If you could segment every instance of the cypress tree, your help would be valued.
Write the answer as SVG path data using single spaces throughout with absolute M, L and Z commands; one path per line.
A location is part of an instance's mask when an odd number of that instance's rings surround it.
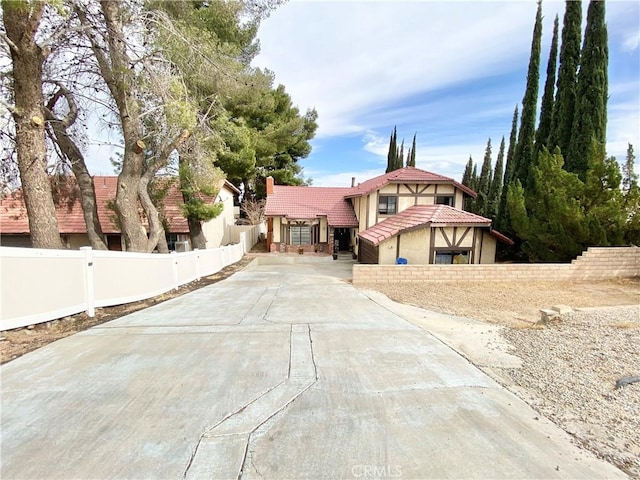
M 528 70 L 526 88 L 522 103 L 523 105 L 520 128 L 514 158 L 514 178 L 520 180 L 525 188 L 528 183 L 529 170 L 534 156 L 534 142 L 536 118 L 536 111 L 538 94 L 540 54 L 542 30 L 542 10 L 541 1 L 538 1 L 538 5 L 533 34 L 531 53 Z
M 607 70 L 608 66 L 608 49 L 607 30 L 605 20 L 605 1 L 593 0 L 589 3 L 583 47 L 581 52 L 580 65 L 576 90 L 576 106 L 569 149 L 566 155 L 566 169 L 571 172 L 577 173 L 581 179 L 585 180 L 589 164 L 590 151 L 593 139 L 604 148 L 606 141 L 608 82 Z
M 475 191 L 477 184 L 477 168 L 473 161 L 472 157 L 470 156 L 465 168 L 465 171 L 462 179 L 462 183 L 471 189 Z M 473 212 L 475 209 L 475 199 L 470 197 L 466 197 L 464 203 L 464 210 Z
M 568 151 L 572 132 L 576 98 L 577 74 L 580 58 L 582 10 L 581 1 L 567 0 L 564 13 L 563 23 L 556 94 L 553 110 L 551 129 L 547 143 L 549 150 L 552 151 L 557 145 L 561 152 L 565 157 Z
M 404 164 L 404 139 L 402 139 L 401 145 L 399 151 L 396 161 L 395 170 L 403 168 Z
M 558 50 L 558 26 L 559 22 L 557 15 L 554 21 L 553 33 L 549 57 L 547 65 L 545 86 L 541 104 L 540 119 L 536 136 L 536 152 L 539 152 L 543 145 L 547 143 L 551 128 L 553 109 L 555 84 L 556 78 L 556 70 Z
M 397 136 L 396 129 L 395 125 L 390 137 L 389 149 L 387 158 L 388 160 L 387 167 L 385 173 L 388 173 L 394 170 L 395 168 L 397 154 L 396 141 Z
M 503 136 L 501 141 L 493 175 L 493 177 L 489 191 L 488 199 L 487 216 L 495 220 L 498 215 L 503 183 L 503 173 L 505 149 L 505 140 Z
M 492 183 L 492 151 L 491 140 L 489 137 L 487 144 L 480 175 L 478 182 L 478 191 L 477 189 L 478 196 L 476 200 L 476 213 L 483 216 L 487 216 L 489 191 Z
M 517 132 L 517 127 L 519 115 L 518 106 L 516 105 L 513 116 L 508 149 L 506 158 L 504 178 L 498 211 L 498 215 L 496 219 L 496 228 L 504 232 L 510 231 L 506 201 L 507 187 L 513 180 L 514 163 L 513 158 L 515 152 Z
M 416 143 L 416 139 L 417 131 L 414 135 L 411 148 L 410 149 L 407 156 L 407 166 L 415 167 L 415 161 Z

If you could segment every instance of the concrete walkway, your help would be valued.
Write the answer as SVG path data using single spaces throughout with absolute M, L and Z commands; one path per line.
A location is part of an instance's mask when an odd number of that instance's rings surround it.
M 575 446 L 565 434 L 424 329 L 406 320 L 402 307 L 375 301 L 346 282 L 351 266 L 349 262 L 326 262 L 291 265 L 267 265 L 263 264 L 254 265 L 224 281 L 67 338 L 2 366 L 1 479 L 201 478 L 205 479 L 470 478 L 627 478 L 623 473 Z

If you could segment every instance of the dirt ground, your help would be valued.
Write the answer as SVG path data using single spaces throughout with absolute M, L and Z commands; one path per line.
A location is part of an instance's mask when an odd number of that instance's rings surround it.
M 502 283 L 475 283 L 469 282 L 453 284 L 448 283 L 384 284 L 369 285 L 364 287 L 379 291 L 395 301 L 445 313 L 472 318 L 506 326 L 519 327 L 530 325 L 540 319 L 540 309 L 549 308 L 555 305 L 567 305 L 573 308 L 630 305 L 640 305 L 640 278 L 593 282 L 552 282 Z

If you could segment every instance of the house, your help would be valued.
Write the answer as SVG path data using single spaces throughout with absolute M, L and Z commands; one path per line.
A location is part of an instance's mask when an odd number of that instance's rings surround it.
M 271 252 L 318 252 L 351 251 L 361 263 L 393 264 L 401 257 L 413 264 L 456 263 L 491 263 L 495 261 L 496 241 L 511 243 L 510 239 L 492 229 L 491 220 L 463 210 L 465 198 L 477 196 L 474 191 L 453 179 L 413 167 L 405 167 L 345 188 L 275 186 L 272 178 L 267 178 L 267 200 L 265 210 L 267 221 L 267 245 Z
M 0 244 L 4 246 L 31 247 L 28 219 L 25 206 L 19 191 L 0 200 Z M 110 250 L 124 250 L 124 242 L 112 206 L 116 196 L 117 176 L 95 176 L 93 179 L 99 218 L 105 242 Z M 80 200 L 73 194 L 57 203 L 56 214 L 60 235 L 67 248 L 74 249 L 90 245 Z M 221 214 L 213 220 L 203 223 L 203 231 L 207 240 L 207 248 L 213 248 L 230 243 L 229 227 L 235 223 L 234 206 L 234 199 L 240 192 L 236 187 L 227 181 L 222 181 L 217 197 L 209 200 L 223 202 L 224 208 Z M 162 207 L 167 229 L 167 242 L 170 250 L 191 250 L 188 223 L 181 210 L 182 194 L 176 186 L 172 185 L 168 190 Z

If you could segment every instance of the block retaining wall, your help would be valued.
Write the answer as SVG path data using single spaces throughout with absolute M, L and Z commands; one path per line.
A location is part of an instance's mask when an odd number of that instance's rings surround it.
M 440 282 L 457 282 L 461 281 L 482 282 L 488 281 L 496 282 L 540 281 L 553 280 L 557 281 L 584 280 L 602 280 L 616 278 L 630 278 L 640 276 L 640 247 L 591 247 L 570 264 L 480 264 L 458 265 L 362 265 L 358 264 L 353 266 L 353 285 L 361 285 L 383 283 Z

